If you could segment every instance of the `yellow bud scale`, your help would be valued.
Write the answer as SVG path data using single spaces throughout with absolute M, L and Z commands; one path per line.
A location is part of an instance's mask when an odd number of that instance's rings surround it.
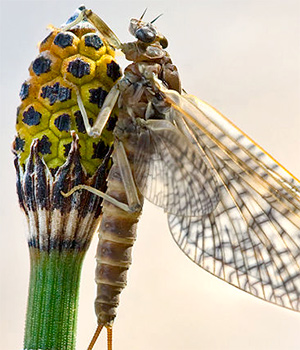
M 112 132 L 114 120 L 106 127 L 101 137 L 93 139 L 87 136 L 83 122 L 81 113 L 77 104 L 77 91 L 81 94 L 84 106 L 87 112 L 90 123 L 92 125 L 110 89 L 121 76 L 120 69 L 114 58 L 114 51 L 108 45 L 104 38 L 91 26 L 86 23 L 66 31 L 62 29 L 52 28 L 51 32 L 39 45 L 39 55 L 31 64 L 29 70 L 30 76 L 23 84 L 20 92 L 21 104 L 18 109 L 16 126 L 17 134 L 13 149 L 20 155 L 20 164 L 24 165 L 29 156 L 31 143 L 35 139 L 39 139 L 39 152 L 50 169 L 55 172 L 66 160 L 72 142 L 70 131 L 74 130 L 79 136 L 80 152 L 81 159 L 87 173 L 91 176 L 101 163 L 112 141 Z

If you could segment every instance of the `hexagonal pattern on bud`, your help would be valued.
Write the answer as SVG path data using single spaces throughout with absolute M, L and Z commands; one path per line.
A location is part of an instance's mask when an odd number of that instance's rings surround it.
M 50 50 L 52 44 L 54 39 L 59 32 L 59 29 L 53 28 L 52 28 L 51 32 L 40 42 L 39 47 L 39 51 L 42 52 L 46 50 Z
M 88 57 L 94 60 L 99 60 L 106 52 L 106 47 L 100 37 L 94 33 L 88 33 L 83 36 L 82 37 L 79 44 L 79 52 L 83 55 Z
M 102 106 L 107 95 L 109 90 L 104 86 L 100 80 L 95 80 L 82 86 L 80 91 L 82 97 L 85 101 L 86 107 L 91 111 L 96 114 L 97 114 L 97 110 L 98 112 Z
M 39 140 L 38 144 L 38 148 L 39 152 L 43 157 L 44 161 L 46 162 L 57 157 L 59 140 L 54 134 L 51 130 L 46 130 L 35 135 L 35 139 Z
M 72 140 L 70 132 L 74 130 L 79 136 L 81 162 L 88 174 L 92 175 L 101 163 L 113 140 L 111 123 L 104 129 L 100 138 L 92 139 L 87 135 L 80 110 L 77 101 L 77 93 L 80 93 L 84 105 L 87 112 L 90 125 L 94 123 L 106 96 L 110 89 L 121 75 L 119 67 L 114 59 L 114 52 L 97 33 L 96 29 L 89 26 L 79 25 L 68 31 L 53 28 L 50 34 L 41 42 L 39 47 L 40 53 L 29 67 L 30 77 L 23 84 L 20 91 L 20 98 L 22 102 L 18 109 L 16 126 L 17 134 L 13 145 L 15 151 L 19 156 L 19 161 L 21 165 L 25 164 L 28 157 L 33 140 L 38 139 L 38 151 L 52 172 L 64 164 L 69 152 Z
M 51 55 L 50 51 L 43 51 L 32 63 L 29 69 L 30 75 L 38 80 L 39 83 L 42 84 L 46 82 L 50 81 L 56 77 L 59 73 L 62 61 L 61 59 L 52 55 Z
M 36 78 L 34 77 L 29 77 L 21 86 L 21 90 L 20 88 L 19 96 L 22 102 L 22 104 L 19 108 L 20 110 L 22 105 L 26 105 L 28 104 L 32 101 L 33 102 L 37 100 L 39 92 L 39 88 L 40 86 Z
M 67 108 L 77 103 L 77 98 L 75 90 L 72 85 L 65 80 L 61 77 L 52 80 L 52 81 L 41 86 L 38 98 L 41 103 L 47 108 L 52 111 L 56 111 L 62 108 Z
M 97 76 L 102 83 L 105 84 L 109 85 L 113 84 L 120 78 L 121 74 L 118 65 L 110 55 L 103 55 L 100 60 L 97 61 L 97 68 L 96 72 Z
M 49 124 L 50 112 L 38 102 L 28 104 L 26 107 L 20 109 L 17 118 L 17 124 L 16 128 L 18 132 L 20 127 L 25 127 L 30 135 L 34 135 L 38 132 L 47 129 Z
M 50 51 L 54 53 L 53 54 L 59 56 L 57 57 L 65 58 L 75 54 L 78 52 L 78 48 L 77 48 L 80 41 L 80 40 L 76 35 L 69 31 L 65 32 L 58 32 L 54 38 L 52 43 L 51 46 Z
M 62 65 L 61 72 L 62 76 L 73 83 L 79 85 L 81 85 L 92 80 L 95 75 L 96 65 L 94 61 L 88 58 L 78 54 L 73 56 L 69 57 L 64 60 Z
M 50 119 L 49 128 L 52 130 L 54 134 L 60 138 L 66 137 L 70 137 L 70 132 L 73 128 L 74 131 L 74 129 L 71 116 L 71 110 L 69 109 L 64 109 L 52 114 L 52 115 Z

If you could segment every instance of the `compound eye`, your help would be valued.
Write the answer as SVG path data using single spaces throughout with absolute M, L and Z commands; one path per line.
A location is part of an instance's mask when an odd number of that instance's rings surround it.
M 156 32 L 152 29 L 148 27 L 145 26 L 140 28 L 135 32 L 135 37 L 139 40 L 145 43 L 151 43 L 155 40 L 156 36 Z

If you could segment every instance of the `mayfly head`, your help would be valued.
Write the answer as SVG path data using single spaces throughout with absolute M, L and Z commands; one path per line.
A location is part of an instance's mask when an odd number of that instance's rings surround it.
M 153 22 L 161 16 L 157 16 L 153 21 L 149 22 L 142 21 L 142 19 L 136 19 L 134 18 L 130 20 L 129 30 L 130 32 L 136 39 L 145 44 L 151 44 L 155 42 L 158 42 L 162 47 L 164 49 L 168 46 L 168 42 L 166 38 L 160 33 L 159 33 L 155 27 L 154 28 Z

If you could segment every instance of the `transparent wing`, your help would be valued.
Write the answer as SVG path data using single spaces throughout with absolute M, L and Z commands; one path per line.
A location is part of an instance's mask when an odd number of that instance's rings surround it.
M 161 87 L 168 101 L 173 107 L 173 117 L 182 132 L 205 154 L 206 160 L 213 167 L 219 183 L 220 202 L 212 213 L 198 217 L 187 217 L 169 214 L 169 227 L 176 242 L 186 255 L 196 263 L 214 275 L 245 291 L 270 302 L 295 310 L 300 311 L 300 204 L 299 181 L 281 166 L 277 162 L 217 111 L 205 103 L 190 96 L 182 96 Z
M 218 186 L 209 165 L 205 162 L 201 153 L 171 122 L 164 120 L 150 120 L 144 123 L 140 133 L 134 161 L 134 175 L 136 183 L 143 196 L 153 203 L 165 209 L 165 211 L 178 215 L 191 216 L 199 216 L 206 215 L 212 212 L 218 203 Z

